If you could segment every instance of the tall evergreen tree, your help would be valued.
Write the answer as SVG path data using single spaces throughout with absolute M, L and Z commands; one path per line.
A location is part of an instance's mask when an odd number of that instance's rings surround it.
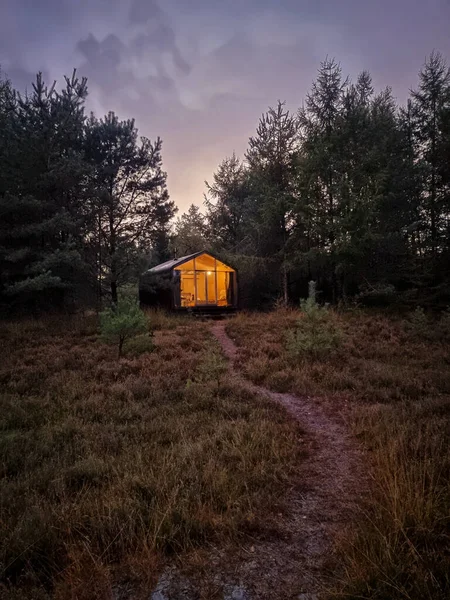
M 181 256 L 193 253 L 207 248 L 209 245 L 207 228 L 205 216 L 200 212 L 200 208 L 196 205 L 192 204 L 186 213 L 182 214 L 175 224 L 175 236 L 173 242 L 174 254 Z
M 275 109 L 271 108 L 261 118 L 255 135 L 249 139 L 249 146 L 246 157 L 251 176 L 252 193 L 256 201 L 256 220 L 253 229 L 256 244 L 260 256 L 275 258 L 277 266 L 281 273 L 280 287 L 284 302 L 288 303 L 289 289 L 289 263 L 287 255 L 287 244 L 292 228 L 292 212 L 294 201 L 294 173 L 295 155 L 298 145 L 298 123 L 296 117 L 288 112 L 281 101 Z
M 207 192 L 205 196 L 206 216 L 212 241 L 219 244 L 228 251 L 239 253 L 246 249 L 245 243 L 248 239 L 248 231 L 246 225 L 252 217 L 252 209 L 249 179 L 249 172 L 234 153 L 232 156 L 223 160 L 214 174 L 212 184 L 206 183 Z
M 445 174 L 443 181 L 442 159 L 448 139 L 446 140 L 446 117 L 450 108 L 450 70 L 441 54 L 433 52 L 427 60 L 419 74 L 419 84 L 418 89 L 412 92 L 412 105 L 415 124 L 414 132 L 417 158 L 420 162 L 423 178 L 422 204 L 421 208 L 423 217 L 429 234 L 427 248 L 436 266 L 436 257 L 443 249 L 446 222 L 449 206 L 448 190 L 445 181 Z
M 66 78 L 64 88 L 59 93 L 53 84 L 49 89 L 44 83 L 42 75 L 38 74 L 31 94 L 23 98 L 18 95 L 10 116 L 7 133 L 9 154 L 3 164 L 7 174 L 7 183 L 0 198 L 0 244 L 2 248 L 2 275 L 3 293 L 18 304 L 27 303 L 35 307 L 50 306 L 64 302 L 73 292 L 78 274 L 82 268 L 81 245 L 85 215 L 83 202 L 86 186 L 88 168 L 82 157 L 82 145 L 84 121 L 84 102 L 87 92 L 86 79 L 79 80 L 74 72 L 72 78 Z
M 89 121 L 86 136 L 86 155 L 94 171 L 93 179 L 95 190 L 94 208 L 98 227 L 92 237 L 99 282 L 108 284 L 113 304 L 117 302 L 118 289 L 131 275 L 136 276 L 133 267 L 137 262 L 140 247 L 144 245 L 155 248 L 162 256 L 168 245 L 168 225 L 175 212 L 175 205 L 169 198 L 166 186 L 166 174 L 162 169 L 162 142 L 159 137 L 154 143 L 142 136 L 139 143 L 134 120 L 120 121 L 114 113 L 110 113 L 103 119 L 99 120 L 92 116 Z
M 13 128 L 17 107 L 17 100 L 15 92 L 9 80 L 4 77 L 0 69 L 0 166 L 0 197 L 4 195 L 11 185 L 12 166 L 14 161 L 13 157 L 17 154 L 14 147 L 13 132 Z
M 326 59 L 320 66 L 318 76 L 306 98 L 305 104 L 299 111 L 299 120 L 302 139 L 303 167 L 311 176 L 304 177 L 303 192 L 310 204 L 310 212 L 315 223 L 318 247 L 328 259 L 333 299 L 337 298 L 336 258 L 336 218 L 339 212 L 337 190 L 340 180 L 338 169 L 340 160 L 339 131 L 345 91 L 348 85 L 348 79 L 343 79 L 340 65 L 333 59 Z

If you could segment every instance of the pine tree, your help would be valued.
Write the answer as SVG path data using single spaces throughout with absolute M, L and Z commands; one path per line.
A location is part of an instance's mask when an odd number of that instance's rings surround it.
M 363 238 L 365 252 L 361 253 L 364 262 L 361 266 L 361 275 L 367 281 L 377 281 L 382 285 L 392 284 L 396 287 L 404 287 L 410 275 L 406 262 L 410 259 L 406 229 L 412 225 L 415 219 L 414 194 L 411 187 L 415 180 L 414 164 L 410 160 L 409 147 L 397 115 L 397 108 L 390 89 L 388 88 L 374 97 L 370 109 L 370 133 L 368 140 L 371 146 L 367 153 L 366 171 L 368 175 L 367 206 L 370 215 Z
M 107 282 L 113 303 L 117 303 L 118 289 L 131 275 L 136 276 L 133 267 L 138 261 L 139 249 L 145 246 L 155 248 L 161 256 L 168 246 L 168 225 L 175 212 L 175 205 L 169 198 L 166 186 L 166 174 L 162 169 L 162 142 L 159 137 L 154 143 L 142 136 L 139 143 L 134 120 L 120 121 L 112 111 L 103 119 L 99 120 L 92 116 L 89 121 L 86 136 L 86 156 L 94 171 L 93 180 L 95 189 L 94 208 L 98 227 L 92 237 L 95 257 L 98 267 L 98 278 L 100 283 Z
M 206 181 L 207 193 L 205 197 L 205 205 L 207 210 L 206 217 L 212 241 L 229 251 L 236 252 L 242 252 L 248 249 L 244 243 L 248 238 L 247 227 L 242 226 L 251 219 L 251 204 L 249 178 L 249 172 L 234 154 L 222 162 L 213 176 L 213 181 L 211 185 Z
M 3 163 L 7 177 L 0 195 L 2 266 L 3 292 L 10 301 L 20 305 L 27 304 L 37 309 L 64 303 L 73 294 L 78 276 L 82 268 L 81 243 L 85 219 L 84 202 L 88 169 L 82 158 L 82 144 L 84 120 L 84 103 L 87 93 L 86 79 L 79 80 L 74 72 L 72 78 L 66 78 L 63 90 L 58 92 L 54 84 L 48 89 L 39 73 L 33 86 L 33 92 L 24 98 L 18 95 L 10 112 L 7 133 L 8 157 Z
M 200 212 L 200 208 L 196 205 L 192 204 L 186 213 L 182 214 L 175 224 L 175 237 L 173 241 L 173 247 L 177 256 L 181 256 L 193 253 L 207 248 L 209 245 L 207 238 L 207 228 L 205 216 Z
M 287 246 L 292 228 L 292 210 L 294 202 L 294 173 L 295 155 L 298 144 L 298 123 L 296 117 L 284 108 L 284 103 L 279 101 L 276 109 L 271 108 L 261 118 L 255 135 L 249 139 L 249 146 L 246 156 L 251 178 L 252 193 L 256 202 L 256 216 L 254 231 L 259 256 L 275 258 L 281 274 L 280 287 L 284 303 L 287 304 L 289 295 L 289 263 L 287 255 Z
M 442 257 L 442 263 L 446 273 L 447 281 L 450 281 L 450 106 L 447 106 L 442 112 L 442 137 L 440 145 L 440 154 L 439 176 L 443 186 L 443 205 L 442 209 L 443 215 L 443 234 L 445 246 Z
M 444 207 L 448 200 L 448 191 L 442 177 L 442 152 L 446 144 L 445 123 L 445 118 L 450 108 L 450 70 L 442 56 L 434 51 L 427 60 L 419 74 L 419 85 L 417 90 L 412 92 L 412 105 L 415 124 L 415 140 L 417 157 L 421 164 L 423 177 L 422 211 L 429 234 L 429 242 L 428 247 L 434 263 L 438 254 L 442 252 L 446 217 Z
M 339 183 L 340 144 L 339 131 L 345 92 L 349 81 L 342 78 L 341 66 L 333 59 L 327 59 L 320 66 L 317 80 L 313 83 L 312 90 L 307 96 L 304 106 L 299 110 L 299 118 L 302 140 L 303 170 L 310 175 L 303 178 L 302 189 L 308 199 L 313 199 L 309 204 L 313 212 L 312 218 L 315 224 L 317 243 L 322 254 L 328 259 L 333 300 L 337 300 L 336 254 L 336 218 L 339 212 L 337 190 Z

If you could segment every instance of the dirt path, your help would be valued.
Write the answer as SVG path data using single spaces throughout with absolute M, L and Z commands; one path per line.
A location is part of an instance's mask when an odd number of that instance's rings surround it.
M 327 572 L 336 536 L 346 530 L 356 518 L 361 508 L 361 500 L 368 488 L 362 454 L 339 418 L 333 418 L 318 399 L 274 392 L 245 380 L 234 366 L 239 358 L 239 349 L 226 333 L 224 321 L 212 324 L 212 332 L 219 342 L 229 361 L 230 374 L 243 386 L 253 392 L 263 395 L 284 406 L 291 416 L 299 421 L 309 440 L 310 450 L 301 467 L 300 477 L 304 484 L 292 487 L 286 502 L 290 510 L 280 525 L 280 534 L 276 539 L 255 541 L 250 548 L 243 548 L 236 579 L 241 582 L 239 590 L 230 598 L 255 599 L 295 598 L 302 600 L 320 599 L 320 592 L 327 584 Z
M 274 528 L 270 533 L 256 537 L 237 549 L 209 548 L 207 563 L 200 572 L 189 573 L 180 565 L 173 564 L 164 570 L 149 600 L 321 600 L 323 591 L 327 586 L 333 566 L 333 548 L 335 539 L 348 529 L 358 517 L 364 496 L 368 489 L 367 476 L 361 451 L 349 434 L 342 419 L 333 413 L 323 399 L 274 392 L 254 384 L 243 377 L 236 364 L 239 360 L 239 349 L 225 331 L 225 322 L 213 322 L 211 329 L 229 361 L 229 374 L 238 384 L 252 392 L 270 399 L 282 405 L 301 426 L 308 449 L 307 454 L 299 468 L 299 476 L 283 500 L 286 510 L 275 519 Z M 115 600 L 129 600 L 133 596 L 121 593 L 114 596 Z

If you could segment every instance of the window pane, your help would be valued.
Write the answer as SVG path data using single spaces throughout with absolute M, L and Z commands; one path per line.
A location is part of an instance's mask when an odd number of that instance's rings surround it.
M 186 307 L 195 305 L 195 290 L 194 275 L 193 271 L 189 272 L 181 272 L 181 306 Z
M 202 305 L 207 304 L 207 285 L 206 278 L 207 276 L 205 272 L 200 272 L 196 271 L 196 290 L 197 294 L 196 299 L 196 305 Z
M 216 304 L 216 275 L 215 271 L 209 271 L 206 273 L 207 289 L 207 298 L 209 304 Z
M 227 272 L 218 272 L 217 273 L 217 304 L 220 306 L 226 306 L 231 304 L 230 293 L 230 274 Z

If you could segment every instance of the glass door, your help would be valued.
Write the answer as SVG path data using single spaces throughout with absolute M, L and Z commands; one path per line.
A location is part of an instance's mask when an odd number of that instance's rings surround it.
M 196 305 L 205 305 L 216 304 L 217 293 L 216 292 L 216 275 L 214 271 L 195 271 L 196 283 Z
M 195 271 L 196 285 L 196 305 L 203 305 L 207 304 L 207 285 L 206 272 L 200 271 Z
M 215 271 L 207 271 L 206 276 L 206 293 L 208 304 L 216 304 L 216 291 L 217 293 L 216 284 L 216 275 Z

